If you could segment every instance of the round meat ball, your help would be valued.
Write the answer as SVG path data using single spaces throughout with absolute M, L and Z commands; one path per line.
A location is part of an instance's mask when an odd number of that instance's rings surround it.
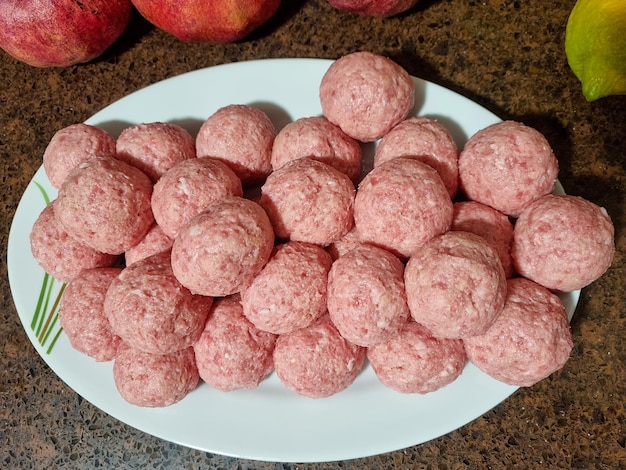
M 121 338 L 114 333 L 104 311 L 104 301 L 107 289 L 111 283 L 121 272 L 121 268 L 95 268 L 85 270 L 69 282 L 63 293 L 58 313 L 58 319 L 73 348 L 97 361 L 109 361 L 113 359 L 121 342 Z
M 367 352 L 367 357 L 378 379 L 386 386 L 401 393 L 413 393 L 426 394 L 437 390 L 451 383 L 459 377 L 462 372 L 467 361 L 463 341 L 459 339 L 448 339 L 436 338 L 423 326 L 415 322 L 408 322 L 397 335 L 384 342 L 369 348 Z
M 260 109 L 249 105 L 235 104 L 220 108 L 205 120 L 196 137 L 196 153 L 198 157 L 213 157 L 221 160 L 231 167 L 241 180 L 244 186 L 248 186 L 262 182 L 272 170 L 271 163 L 272 146 L 277 133 L 276 129 L 267 114 Z
M 184 398 L 197 387 L 200 379 L 196 365 L 193 348 L 189 347 L 185 349 L 166 354 L 154 354 L 134 349 L 123 342 L 119 348 L 113 364 L 113 376 L 116 387 L 123 399 L 130 404 L 142 407 L 166 407 L 178 402 Z
M 70 236 L 98 251 L 111 254 L 120 254 L 138 243 L 145 235 L 154 223 L 150 202 L 152 191 L 152 184 L 149 178 L 137 168 L 114 158 L 98 158 L 83 162 L 70 173 L 59 191 L 55 208 L 56 217 Z
M 273 360 L 272 355 L 276 339 L 276 335 L 257 329 L 243 314 L 239 294 L 215 300 L 202 334 L 194 346 L 196 361 L 200 377 L 209 385 L 219 390 L 226 391 L 241 389 L 255 389 L 273 370 Z
M 245 290 L 242 295 L 243 313 L 255 326 L 261 330 L 277 334 L 283 334 L 309 325 L 326 312 L 326 308 L 328 273 L 332 263 L 330 255 L 320 246 L 301 242 L 292 241 L 276 246 L 271 258 L 262 270 Z
M 470 361 L 484 372 L 498 380 L 511 385 L 527 387 L 533 385 L 563 367 L 569 358 L 573 346 L 573 342 L 565 308 L 559 297 L 544 287 L 526 278 L 514 278 L 508 280 L 507 296 L 504 308 L 492 326 L 483 334 L 464 339 L 465 348 Z
M 453 211 L 452 201 L 440 177 L 432 167 L 418 160 L 405 158 L 396 158 L 383 163 L 368 173 L 360 184 L 355 198 L 354 213 L 355 225 L 361 242 L 368 243 L 387 249 L 402 258 L 408 258 L 425 243 L 432 238 L 449 230 L 452 221 Z
M 107 132 L 97 127 L 83 123 L 76 123 L 63 128 L 57 131 L 50 140 L 43 154 L 43 164 L 44 170 L 53 188 L 59 189 L 71 171 L 81 163 L 92 158 L 107 157 L 116 157 L 116 140 Z
M 136 245 L 125 252 L 125 259 L 126 267 L 140 260 L 156 254 L 171 250 L 173 243 L 173 239 L 164 233 L 162 229 L 158 224 L 154 224 L 142 240 Z
M 405 269 L 405 284 L 409 308 L 413 319 L 427 328 L 435 337 L 452 339 L 465 338 L 484 333 L 496 319 L 502 310 L 506 293 L 506 277 L 497 253 L 493 247 L 482 237 L 468 232 L 450 231 L 431 240 L 410 258 Z
M 331 319 L 343 337 L 355 344 L 365 347 L 370 347 L 385 341 L 398 334 L 410 317 L 403 278 L 404 266 L 396 256 L 384 249 L 368 245 L 361 245 L 337 259 L 333 264 L 328 277 L 328 311 Z
M 435 169 L 440 176 L 452 199 L 456 195 L 458 188 L 458 148 L 452 136 L 447 128 L 436 120 L 423 117 L 409 117 L 390 130 L 379 142 L 374 157 L 374 167 L 392 158 L 403 157 L 417 158 Z
M 406 70 L 390 59 L 367 51 L 361 51 L 348 54 L 333 62 L 321 79 L 319 94 L 323 115 L 331 122 L 339 127 L 350 137 L 363 142 L 373 142 L 385 135 L 397 124 L 406 118 L 413 109 L 415 100 L 415 87 L 411 77 Z
M 220 160 L 209 157 L 201 157 L 183 161 L 166 172 L 154 186 L 151 201 L 154 218 L 164 232 L 173 239 L 178 233 L 191 219 L 217 202 L 228 196 L 242 197 L 243 193 L 241 181 L 232 169 Z
M 173 123 L 163 122 L 153 122 L 134 125 L 123 129 L 116 141 L 117 158 L 122 160 L 140 169 L 155 183 L 168 170 L 181 161 L 196 157 L 195 140 L 187 130 Z
M 287 124 L 276 136 L 272 150 L 272 167 L 274 171 L 293 159 L 310 157 L 326 163 L 345 174 L 353 181 L 358 181 L 361 172 L 362 150 L 359 142 L 345 134 L 340 128 L 321 116 L 301 118 Z
M 518 218 L 515 224 L 512 254 L 517 271 L 522 275 L 550 289 L 561 291 L 571 291 L 583 288 L 599 278 L 611 265 L 615 253 L 614 236 L 614 226 L 606 210 L 589 201 L 577 196 L 565 195 L 546 195 L 529 205 Z
M 113 330 L 126 343 L 135 349 L 155 354 L 168 354 L 192 346 L 200 336 L 212 302 L 212 298 L 193 294 L 178 282 L 171 268 L 169 252 L 164 252 L 141 260 L 125 268 L 119 276 L 111 282 L 104 301 L 104 310 Z
M 237 197 L 227 197 L 200 214 L 183 228 L 174 242 L 171 254 L 173 271 L 179 281 L 194 293 L 209 296 L 225 296 L 240 292 L 248 286 L 265 265 L 269 259 L 274 246 L 274 233 L 268 216 L 258 204 L 250 200 Z
M 363 367 L 366 349 L 351 343 L 341 336 L 328 315 L 324 315 L 310 326 L 282 335 L 277 338 L 273 355 L 275 371 L 280 381 L 289 389 L 300 395 L 312 398 L 321 398 L 330 396 L 340 392 L 352 384 Z
M 31 230 L 30 237 L 30 247 L 34 258 L 45 272 L 62 282 L 69 282 L 85 269 L 101 267 L 112 267 L 117 261 L 118 257 L 95 250 L 70 236 L 61 225 L 56 216 L 54 208 L 57 200 L 54 200 L 44 208 L 37 218 Z
M 327 164 L 308 158 L 303 158 L 291 161 L 272 173 L 261 188 L 259 203 L 268 214 L 277 237 L 286 240 L 299 241 L 326 246 L 340 238 L 354 226 L 353 212 L 354 208 L 355 188 L 349 177 Z
M 546 138 L 538 131 L 521 123 L 513 121 L 504 121 L 484 128 L 470 137 L 459 155 L 459 176 L 461 188 L 468 198 L 488 205 L 512 217 L 517 217 L 527 205 L 536 199 L 551 192 L 555 186 L 558 170 L 558 162 Z
M 471 232 L 481 236 L 493 245 L 498 254 L 507 278 L 512 278 L 515 272 L 511 254 L 513 239 L 513 233 L 514 227 L 509 217 L 493 208 L 484 204 L 474 201 L 461 201 L 454 204 L 453 211 L 454 209 L 451 230 Z

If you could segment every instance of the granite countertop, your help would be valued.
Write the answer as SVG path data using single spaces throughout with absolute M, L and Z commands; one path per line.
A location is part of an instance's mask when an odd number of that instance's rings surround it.
M 0 169 L 4 198 L 2 209 L 2 299 L 0 333 L 0 468 L 153 468 L 262 469 L 444 468 L 448 469 L 523 468 L 626 469 L 626 294 L 624 281 L 626 248 L 626 96 L 610 97 L 589 104 L 582 96 L 580 85 L 567 66 L 563 48 L 566 20 L 575 0 L 524 2 L 513 0 L 423 0 L 408 13 L 390 19 L 364 18 L 334 10 L 325 0 L 285 1 L 273 20 L 244 40 L 234 44 L 193 44 L 180 42 L 135 15 L 124 37 L 93 63 L 64 68 L 36 69 L 0 53 Z M 504 119 L 517 119 L 544 132 L 560 162 L 560 179 L 566 192 L 584 197 L 606 208 L 615 223 L 617 250 L 613 264 L 604 276 L 583 290 L 572 323 L 574 349 L 566 367 L 532 387 L 520 390 L 489 412 L 457 430 L 428 442 L 386 454 L 348 461 L 304 464 L 259 462 L 215 455 L 173 444 L 138 431 L 103 413 L 64 384 L 40 358 L 25 334 L 13 303 L 6 269 L 8 231 L 22 193 L 37 170 L 46 144 L 57 129 L 83 120 L 119 98 L 162 79 L 217 64 L 261 58 L 314 57 L 333 59 L 357 50 L 368 50 L 391 57 L 414 75 L 447 87 L 472 99 Z

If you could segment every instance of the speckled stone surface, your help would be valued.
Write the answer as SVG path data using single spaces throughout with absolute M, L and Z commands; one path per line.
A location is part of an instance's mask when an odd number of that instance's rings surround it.
M 575 0 L 521 2 L 517 0 L 422 0 L 408 13 L 390 19 L 364 18 L 334 10 L 325 0 L 287 0 L 273 19 L 247 39 L 235 44 L 187 44 L 157 30 L 136 15 L 124 37 L 94 63 L 60 69 L 35 69 L 0 52 L 0 175 L 3 187 L 2 234 L 0 353 L 0 468 L 77 468 L 284 469 L 498 469 L 507 468 L 626 469 L 626 294 L 625 285 L 626 227 L 626 96 L 605 98 L 594 103 L 584 101 L 579 84 L 567 66 L 563 48 L 565 24 Z M 441 84 L 472 99 L 506 119 L 517 119 L 545 133 L 560 162 L 560 179 L 567 192 L 583 196 L 606 208 L 615 222 L 617 250 L 612 268 L 599 280 L 583 290 L 572 325 L 575 346 L 570 360 L 562 370 L 531 388 L 522 389 L 494 409 L 452 433 L 423 444 L 382 455 L 343 462 L 303 464 L 257 462 L 209 454 L 164 441 L 131 428 L 105 414 L 74 393 L 47 367 L 26 338 L 12 301 L 7 277 L 6 250 L 9 228 L 22 192 L 39 166 L 46 143 L 57 129 L 85 119 L 112 102 L 151 83 L 189 71 L 217 64 L 268 57 L 309 57 L 334 58 L 358 50 L 368 50 L 392 57 L 414 75 Z

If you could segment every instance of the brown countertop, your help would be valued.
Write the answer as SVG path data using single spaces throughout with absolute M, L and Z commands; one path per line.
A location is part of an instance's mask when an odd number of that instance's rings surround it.
M 92 63 L 60 69 L 35 69 L 0 52 L 0 171 L 5 202 L 2 206 L 2 301 L 0 329 L 0 467 L 6 468 L 311 468 L 449 468 L 577 468 L 626 469 L 626 294 L 624 281 L 626 248 L 626 96 L 605 98 L 590 104 L 583 99 L 579 84 L 567 66 L 563 48 L 565 24 L 575 0 L 557 0 L 552 2 L 424 0 L 408 13 L 391 19 L 363 18 L 333 10 L 325 0 L 285 1 L 276 16 L 248 39 L 235 44 L 184 44 L 135 16 L 126 34 L 103 56 Z M 42 361 L 25 335 L 12 301 L 7 275 L 6 250 L 9 228 L 20 198 L 39 165 L 47 142 L 58 128 L 83 120 L 114 101 L 148 84 L 189 71 L 217 64 L 268 57 L 308 57 L 334 58 L 360 49 L 390 56 L 414 75 L 441 84 L 472 99 L 504 118 L 519 120 L 545 133 L 560 162 L 560 179 L 567 193 L 578 194 L 606 208 L 615 222 L 617 251 L 613 265 L 603 277 L 583 290 L 572 324 L 574 347 L 571 359 L 562 370 L 531 388 L 521 389 L 494 409 L 456 431 L 426 443 L 386 454 L 352 461 L 314 464 L 283 464 L 248 461 L 204 453 L 164 441 L 133 429 L 100 411 L 67 387 Z

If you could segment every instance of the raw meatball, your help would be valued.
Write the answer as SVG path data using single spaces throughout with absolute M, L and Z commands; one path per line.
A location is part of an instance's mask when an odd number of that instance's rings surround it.
M 366 349 L 351 343 L 342 337 L 331 321 L 329 315 L 324 315 L 312 325 L 278 337 L 273 354 L 275 370 L 280 381 L 289 389 L 301 395 L 311 398 L 321 398 L 330 396 L 343 390 L 353 383 L 364 364 Z
M 200 379 L 197 370 L 193 348 L 189 347 L 182 350 L 167 354 L 154 354 L 141 351 L 132 348 L 126 344 L 122 343 L 114 360 L 113 373 L 115 384 L 122 398 L 130 404 L 142 407 L 163 407 L 171 405 L 181 400 L 197 387 Z
M 410 258 L 405 269 L 405 284 L 409 308 L 413 319 L 427 328 L 437 338 L 465 338 L 485 332 L 499 315 L 503 307 L 506 294 L 506 278 L 497 253 L 493 247 L 482 237 L 468 232 L 450 231 L 431 240 Z
M 327 164 L 307 158 L 291 161 L 272 173 L 262 187 L 259 204 L 266 210 L 278 238 L 306 242 L 325 246 L 339 239 L 354 226 L 353 207 L 355 195 L 355 188 L 349 177 Z
M 361 169 L 362 151 L 359 142 L 345 134 L 339 127 L 333 124 L 324 117 L 306 117 L 287 124 L 283 129 L 279 131 L 274 141 L 272 152 L 272 169 L 276 170 L 289 161 L 299 158 L 311 157 L 328 164 L 345 174 L 353 181 L 357 181 L 360 176 Z
M 513 240 L 513 233 L 514 227 L 508 216 L 491 207 L 475 201 L 462 201 L 454 204 L 453 209 L 454 209 L 451 230 L 471 232 L 481 236 L 493 245 L 498 254 L 507 278 L 513 277 L 514 270 L 511 252 Z
M 149 178 L 137 168 L 114 158 L 98 158 L 83 162 L 70 173 L 59 191 L 55 211 L 56 216 L 63 227 L 71 236 L 96 250 L 111 254 L 120 254 L 138 243 L 145 235 L 154 223 L 150 202 L 152 191 L 152 184 Z
M 421 161 L 405 158 L 396 158 L 383 163 L 368 173 L 360 184 L 355 201 L 354 216 L 356 228 L 361 241 L 382 247 L 403 258 L 407 258 L 431 238 L 447 231 L 452 223 L 453 207 L 452 201 L 440 177 L 434 169 Z
M 469 360 L 480 369 L 494 378 L 511 385 L 522 386 L 531 386 L 561 368 L 569 358 L 573 343 L 565 309 L 559 297 L 547 289 L 526 278 L 513 278 L 508 281 L 508 291 L 504 309 L 495 322 L 485 334 L 464 339 L 464 343 Z
M 413 321 L 407 323 L 399 334 L 384 342 L 368 349 L 367 357 L 377 377 L 384 385 L 401 393 L 415 393 L 424 394 L 435 391 L 452 382 L 461 374 L 467 361 L 463 341 L 459 339 L 447 339 L 435 338 L 426 328 Z
M 284 244 L 278 245 L 269 261 L 242 295 L 243 311 L 245 316 L 259 329 L 276 334 L 283 334 L 309 325 L 326 312 L 326 300 L 328 275 L 332 262 L 330 255 L 320 246 L 301 242 L 291 241 Z
M 558 163 L 546 138 L 538 131 L 521 123 L 510 121 L 506 121 L 489 126 L 479 131 L 469 138 L 459 156 L 459 175 L 461 188 L 468 198 L 489 205 L 511 217 L 517 217 L 528 204 L 553 190 L 558 172 Z
M 50 140 L 43 154 L 43 167 L 50 182 L 54 188 L 59 189 L 70 172 L 81 163 L 92 158 L 107 157 L 116 157 L 116 141 L 109 133 L 97 127 L 82 123 L 76 123 L 63 128 L 57 131 Z
M 416 158 L 436 169 L 452 199 L 458 190 L 458 148 L 452 136 L 446 127 L 435 120 L 422 117 L 410 117 L 398 124 L 381 139 L 376 149 L 374 160 L 375 167 L 388 160 L 399 157 L 407 157 Z
M 114 333 L 104 311 L 104 301 L 107 290 L 110 284 L 122 271 L 118 268 L 96 268 L 83 271 L 66 286 L 60 304 L 58 315 L 59 321 L 73 348 L 97 361 L 109 361 L 114 358 L 121 340 L 119 336 Z
M 614 226 L 606 210 L 580 197 L 565 195 L 547 195 L 529 205 L 522 213 L 515 224 L 512 256 L 516 267 L 520 274 L 550 289 L 561 291 L 571 291 L 583 288 L 600 277 L 610 266 L 615 252 L 614 239 Z
M 202 332 L 212 301 L 211 297 L 194 295 L 179 283 L 172 272 L 169 253 L 165 252 L 141 260 L 125 268 L 121 274 L 112 282 L 105 297 L 104 310 L 114 332 L 121 337 L 124 342 L 135 349 L 155 354 L 166 354 L 181 350 L 193 345 Z
M 237 197 L 227 197 L 196 217 L 181 230 L 172 247 L 172 267 L 176 276 L 182 284 L 195 293 L 210 296 L 224 296 L 236 293 L 248 286 L 269 260 L 274 244 L 274 235 L 271 224 L 266 214 L 258 204 L 250 200 Z
M 164 233 L 162 229 L 158 224 L 154 224 L 142 240 L 136 245 L 125 252 L 125 261 L 127 266 L 152 255 L 171 250 L 173 243 L 173 239 Z
M 239 295 L 232 296 L 216 299 L 212 307 L 202 335 L 194 346 L 196 361 L 201 379 L 213 387 L 223 391 L 255 388 L 273 371 L 273 360 L 272 355 L 276 339 L 275 335 L 260 330 L 247 320 L 243 314 Z
M 361 245 L 362 244 L 359 238 L 358 233 L 355 227 L 354 227 L 342 237 L 336 241 L 327 246 L 327 250 L 330 254 L 334 261 L 351 250 Z
M 54 209 L 57 201 L 53 201 L 44 208 L 33 225 L 30 235 L 30 244 L 33 257 L 46 272 L 61 282 L 69 282 L 85 269 L 113 266 L 117 260 L 117 256 L 103 253 L 94 249 L 71 237 L 63 228 L 57 219 Z
M 186 160 L 178 164 L 166 172 L 154 186 L 151 202 L 155 219 L 165 233 L 174 239 L 181 228 L 197 215 L 219 201 L 228 196 L 242 197 L 243 193 L 241 181 L 230 167 L 218 159 L 207 157 Z
M 233 104 L 219 109 L 203 123 L 196 137 L 196 151 L 198 157 L 210 156 L 222 160 L 232 168 L 245 186 L 262 182 L 271 172 L 271 160 L 272 146 L 277 132 L 271 120 L 262 110 L 249 105 Z
M 355 344 L 365 347 L 369 347 L 387 340 L 397 334 L 410 318 L 409 310 L 407 304 L 403 277 L 404 265 L 397 257 L 384 249 L 368 245 L 361 245 L 336 260 L 333 264 L 328 277 L 328 311 L 331 319 L 343 337 Z
M 195 141 L 189 132 L 176 124 L 163 122 L 141 123 L 123 129 L 116 141 L 117 157 L 138 168 L 151 178 L 153 184 L 167 171 L 181 161 L 196 157 Z
M 364 51 L 347 54 L 333 62 L 322 78 L 319 93 L 323 115 L 331 122 L 338 126 L 348 135 L 357 140 L 364 142 L 372 142 L 382 137 L 397 124 L 406 118 L 413 109 L 415 86 L 408 72 L 395 62 L 385 57 Z

